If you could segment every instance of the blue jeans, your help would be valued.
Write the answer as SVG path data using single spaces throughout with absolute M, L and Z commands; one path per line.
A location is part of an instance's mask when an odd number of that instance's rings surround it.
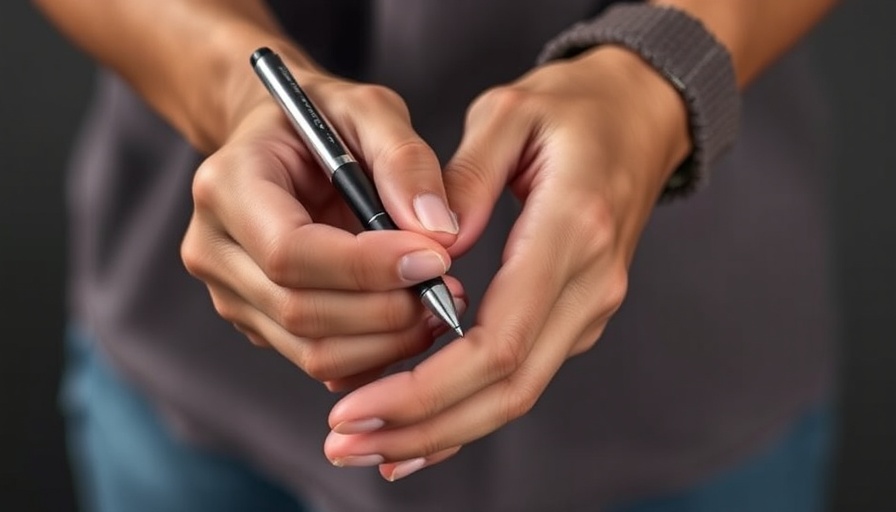
M 309 510 L 297 498 L 235 458 L 182 443 L 169 434 L 144 398 L 118 376 L 93 346 L 93 341 L 75 328 L 67 332 L 68 358 L 62 393 L 62 403 L 67 423 L 69 450 L 83 512 L 233 512 L 254 511 L 277 512 L 305 512 Z M 832 420 L 829 407 L 819 407 L 805 414 L 786 436 L 739 466 L 728 470 L 694 488 L 613 508 L 611 512 L 823 512 L 829 460 Z
M 249 467 L 238 459 L 185 444 L 169 434 L 145 399 L 121 378 L 93 346 L 93 340 L 77 328 L 69 328 L 67 335 L 67 361 L 61 398 L 66 421 L 68 448 L 82 512 L 239 512 L 254 511 L 277 512 L 309 512 L 296 498 Z

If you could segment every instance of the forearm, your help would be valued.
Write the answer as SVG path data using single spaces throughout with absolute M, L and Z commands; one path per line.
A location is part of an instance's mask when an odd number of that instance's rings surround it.
M 700 19 L 729 51 L 731 55 L 739 86 L 743 87 L 750 83 L 758 74 L 796 42 L 834 6 L 837 0 L 651 0 L 653 4 L 677 7 Z
M 309 64 L 304 56 L 291 45 L 262 0 L 232 0 L 220 1 L 198 0 L 176 1 L 142 0 L 109 0 L 101 2 L 85 2 L 77 0 L 33 0 L 54 24 L 76 44 L 102 64 L 121 74 L 140 94 L 196 147 L 206 152 L 216 149 L 228 135 L 245 107 L 237 101 L 249 83 L 244 77 L 250 74 L 248 57 L 259 45 L 267 45 L 289 55 L 292 60 Z

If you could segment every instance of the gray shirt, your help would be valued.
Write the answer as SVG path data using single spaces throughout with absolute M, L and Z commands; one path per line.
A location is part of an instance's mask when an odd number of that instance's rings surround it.
M 322 452 L 328 410 L 338 399 L 274 352 L 255 349 L 214 311 L 204 285 L 187 274 L 179 257 L 179 246 L 191 212 L 190 183 L 201 157 L 116 76 L 104 71 L 70 169 L 71 317 L 95 333 L 111 362 L 150 399 L 178 435 L 211 448 L 235 453 L 328 512 L 493 511 L 593 511 L 598 504 L 690 484 L 738 461 L 782 433 L 789 422 L 827 394 L 833 378 L 832 343 L 838 325 L 831 294 L 827 209 L 824 195 L 825 143 L 819 104 L 804 57 L 795 51 L 772 68 L 746 92 L 740 141 L 697 195 L 658 207 L 645 232 L 631 270 L 628 298 L 593 351 L 567 362 L 529 414 L 463 450 L 453 459 L 398 483 L 385 483 L 375 470 L 331 468 Z M 530 67 L 543 44 L 566 27 L 594 12 L 596 1 L 503 0 L 498 1 L 378 0 L 367 2 L 276 2 L 285 25 L 318 59 L 336 71 L 392 87 L 407 100 L 418 132 L 446 159 L 458 142 L 465 106 L 486 87 L 510 81 Z M 482 243 L 452 268 L 473 298 L 471 313 L 497 264 L 504 238 L 518 208 L 512 199 L 504 198 Z M 359 29 L 355 46 L 336 43 L 339 25 L 349 19 Z M 300 5 L 308 6 L 308 15 L 296 15 Z

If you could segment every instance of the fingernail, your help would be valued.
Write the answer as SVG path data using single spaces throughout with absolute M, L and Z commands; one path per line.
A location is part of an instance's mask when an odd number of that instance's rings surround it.
M 447 272 L 448 267 L 443 259 L 437 252 L 429 250 L 423 250 L 407 254 L 400 260 L 399 267 L 399 271 L 400 275 L 404 280 L 412 282 L 418 282 L 440 276 Z
M 427 462 L 425 458 L 421 457 L 399 463 L 395 466 L 392 473 L 388 479 L 391 482 L 404 478 L 413 473 L 418 471 L 424 467 Z
M 372 455 L 349 456 L 338 458 L 331 461 L 334 466 L 341 467 L 367 467 L 376 466 L 384 462 L 384 457 L 377 454 L 370 454 Z
M 384 426 L 385 424 L 384 420 L 377 418 L 369 418 L 369 419 L 349 421 L 345 421 L 340 423 L 333 428 L 333 432 L 344 435 L 360 434 L 372 432 L 378 430 Z
M 427 325 L 432 332 L 433 337 L 437 337 L 440 336 L 449 330 L 449 326 L 441 319 L 431 314 L 430 313 L 426 320 Z M 466 302 L 459 298 L 455 297 L 453 301 L 458 318 L 462 318 L 467 306 Z
M 425 193 L 415 197 L 413 201 L 414 210 L 421 225 L 429 231 L 457 234 L 459 229 L 456 217 L 448 208 L 445 202 L 440 196 L 430 193 Z

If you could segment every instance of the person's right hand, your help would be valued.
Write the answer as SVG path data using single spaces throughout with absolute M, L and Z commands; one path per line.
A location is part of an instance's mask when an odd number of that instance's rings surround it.
M 438 158 L 413 130 L 406 106 L 396 93 L 378 86 L 353 83 L 314 71 L 297 75 L 306 91 L 370 172 L 387 209 L 402 231 L 360 232 L 360 225 L 284 116 L 247 64 L 246 74 L 253 82 L 234 89 L 243 91 L 235 100 L 241 113 L 225 143 L 200 165 L 193 182 L 194 211 L 180 251 L 187 270 L 206 284 L 217 312 L 257 345 L 273 347 L 315 379 L 325 382 L 332 391 L 352 388 L 377 378 L 388 365 L 426 350 L 444 327 L 422 307 L 418 297 L 407 289 L 411 284 L 445 274 L 451 262 L 445 247 L 454 242 L 458 225 L 447 207 Z M 456 279 L 445 278 L 454 296 L 463 298 L 463 291 Z

